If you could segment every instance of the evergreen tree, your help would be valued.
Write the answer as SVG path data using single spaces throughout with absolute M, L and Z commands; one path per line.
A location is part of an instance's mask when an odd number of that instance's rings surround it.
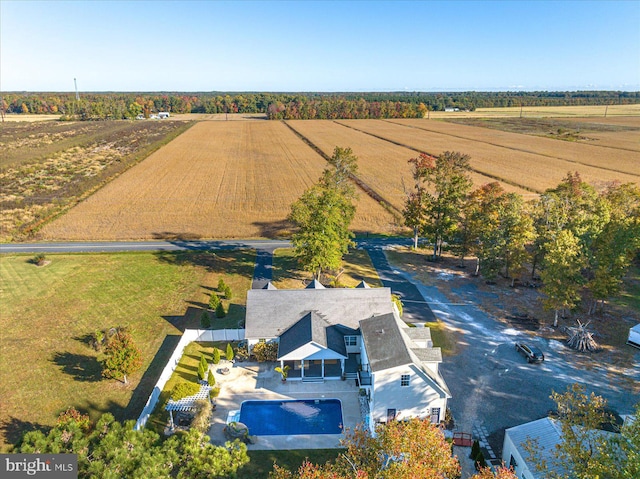
M 207 378 L 207 382 L 209 386 L 213 387 L 215 384 L 215 377 L 212 371 L 210 370 L 209 370 Z
M 207 329 L 211 327 L 211 321 L 209 315 L 207 311 L 203 311 L 201 316 L 200 323 L 201 327 L 205 329 Z
M 214 345 L 213 354 L 213 364 L 219 364 L 221 357 L 220 350 L 216 347 Z
M 232 361 L 234 357 L 234 352 L 231 343 L 228 343 L 226 349 L 226 358 L 228 361 Z
M 77 421 L 72 419 L 61 422 L 47 433 L 39 430 L 26 433 L 16 448 L 16 453 L 29 454 L 68 453 L 78 455 L 78 477 L 85 477 L 146 479 L 151 477 L 159 479 L 188 478 L 233 477 L 236 471 L 249 461 L 244 444 L 238 441 L 225 443 L 225 446 L 215 446 L 210 443 L 209 437 L 194 429 L 184 434 L 175 434 L 164 442 L 158 434 L 150 429 L 144 428 L 138 431 L 133 429 L 135 422 L 130 420 L 123 424 L 116 422 L 112 414 L 108 413 L 101 416 L 94 428 L 84 428 L 82 418 Z
M 220 299 L 215 291 L 211 293 L 209 303 L 209 308 L 212 310 L 216 310 L 216 309 L 220 303 Z
M 219 302 L 217 306 L 216 307 L 215 314 L 216 312 L 216 317 L 220 319 L 226 316 L 226 310 L 222 302 Z

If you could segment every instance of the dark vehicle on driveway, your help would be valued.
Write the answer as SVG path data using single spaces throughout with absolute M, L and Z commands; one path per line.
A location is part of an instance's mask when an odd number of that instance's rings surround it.
M 544 355 L 541 350 L 534 346 L 530 346 L 522 342 L 515 342 L 515 349 L 526 357 L 529 363 L 539 363 L 544 361 Z

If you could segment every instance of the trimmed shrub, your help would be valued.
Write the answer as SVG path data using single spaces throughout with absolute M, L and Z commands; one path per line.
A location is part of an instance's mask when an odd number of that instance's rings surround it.
M 215 377 L 212 371 L 210 370 L 209 370 L 207 378 L 208 385 L 210 386 L 214 386 L 215 384 Z
M 213 364 L 218 364 L 220 361 L 221 356 L 220 351 L 218 348 L 214 347 L 213 354 Z
M 218 397 L 220 393 L 220 387 L 213 387 L 209 392 L 210 399 L 214 399 Z
M 204 380 L 206 372 L 206 369 L 201 362 L 198 366 L 198 372 L 197 372 L 199 380 Z
M 234 352 L 231 343 L 228 343 L 226 349 L 226 358 L 228 361 L 232 361 L 234 357 Z
M 487 465 L 484 455 L 482 451 L 479 451 L 479 452 L 475 460 L 475 464 L 476 470 L 479 470 L 488 466 Z
M 223 292 L 223 297 L 228 300 L 232 298 L 232 293 L 231 288 L 227 285 L 225 285 L 222 292 Z
M 218 292 L 223 292 L 226 286 L 226 284 L 223 278 L 220 278 L 218 282 L 217 289 Z
M 480 451 L 479 441 L 478 440 L 474 440 L 471 449 L 470 458 L 474 460 L 475 461 Z
M 210 401 L 204 400 L 199 400 L 194 403 L 196 411 L 195 416 L 191 424 L 191 427 L 203 433 L 207 433 L 210 427 L 210 423 L 212 411 L 212 406 Z
M 203 311 L 200 320 L 200 324 L 203 329 L 207 329 L 211 327 L 211 321 L 209 315 L 207 311 Z
M 264 342 L 260 342 L 253 346 L 252 350 L 252 354 L 256 357 L 257 361 L 261 362 L 270 361 L 277 361 L 278 345 L 276 342 L 270 343 Z
M 219 302 L 215 310 L 216 316 L 218 318 L 222 318 L 226 316 L 226 311 L 224 305 L 220 302 Z
M 218 306 L 220 304 L 220 300 L 216 292 L 212 292 L 210 298 L 209 303 L 209 307 L 211 310 L 215 310 Z
M 194 395 L 200 391 L 200 387 L 197 383 L 183 381 L 176 384 L 173 388 L 170 395 L 171 399 L 176 401 L 183 398 Z

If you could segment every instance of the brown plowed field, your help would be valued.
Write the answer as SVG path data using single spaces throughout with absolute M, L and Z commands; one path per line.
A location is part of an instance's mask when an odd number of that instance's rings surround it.
M 579 171 L 585 181 L 596 184 L 615 180 L 640 183 L 640 176 L 613 171 L 527 151 L 516 150 L 512 147 L 498 145 L 503 132 L 475 127 L 466 127 L 462 130 L 461 125 L 446 125 L 430 120 L 406 120 L 406 125 L 395 122 L 376 120 L 341 120 L 340 123 L 382 138 L 437 155 L 445 151 L 458 151 L 470 155 L 472 169 L 491 177 L 504 179 L 506 182 L 539 192 L 556 185 L 570 171 Z M 468 132 L 467 128 L 476 128 L 476 138 L 466 138 L 462 135 L 432 131 L 438 128 L 444 129 L 450 128 L 458 128 L 458 132 Z M 544 139 L 527 135 L 517 135 L 522 137 L 521 149 L 528 150 L 535 148 L 536 143 Z M 573 147 L 573 143 L 551 140 L 561 150 Z M 425 125 L 418 128 L 414 125 Z M 612 161 L 611 165 L 616 166 Z
M 417 151 L 380 139 L 371 136 L 331 121 L 319 120 L 297 120 L 286 122 L 293 128 L 330 157 L 335 146 L 345 147 L 350 146 L 358 158 L 358 171 L 357 176 L 366 184 L 396 208 L 402 210 L 405 196 L 402 181 L 410 190 L 413 184 L 410 165 L 407 161 L 420 155 Z M 494 181 L 494 179 L 472 172 L 472 179 L 475 185 L 480 185 Z M 525 190 L 503 183 L 504 189 L 524 194 L 529 194 Z M 353 126 L 367 125 L 377 120 L 354 120 Z
M 280 122 L 225 122 L 205 121 L 198 124 L 44 228 L 39 236 L 43 239 L 96 240 L 167 238 L 231 238 L 272 237 L 287 231 L 285 220 L 291 205 L 307 188 L 316 182 L 327 162 Z M 353 230 L 383 233 L 395 233 L 394 217 L 364 193 L 360 193 L 356 217 L 352 225 Z
M 516 133 L 446 122 L 415 119 L 389 121 L 431 132 L 444 134 L 457 138 L 472 140 L 519 152 L 533 153 L 554 159 L 568 161 L 634 175 L 640 175 L 640 162 L 637 151 L 633 151 L 617 148 L 573 141 L 568 141 Z M 631 140 L 635 133 L 636 149 L 640 151 L 640 131 L 615 132 L 620 136 Z M 588 133 L 588 137 L 594 137 L 594 133 Z

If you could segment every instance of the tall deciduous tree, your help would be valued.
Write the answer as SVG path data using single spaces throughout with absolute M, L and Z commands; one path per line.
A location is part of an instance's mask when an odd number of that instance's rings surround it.
M 593 296 L 593 300 L 589 308 L 589 313 L 594 313 L 599 303 L 603 304 L 605 300 L 619 292 L 621 283 L 633 257 L 640 251 L 640 188 L 633 183 L 610 187 L 603 195 L 609 204 L 610 212 L 610 219 L 593 242 L 589 257 L 591 274 L 587 286 Z
M 585 263 L 579 240 L 569 229 L 558 232 L 554 240 L 547 242 L 542 266 L 541 277 L 544 285 L 543 290 L 547 297 L 544 301 L 545 308 L 554 310 L 554 327 L 557 327 L 559 310 L 572 309 L 580 299 L 579 290 L 583 280 L 581 270 Z
M 336 148 L 330 162 L 335 168 L 325 170 L 318 184 L 309 189 L 293 204 L 289 219 L 296 225 L 297 230 L 292 236 L 295 253 L 304 269 L 312 273 L 315 278 L 319 278 L 322 272 L 339 269 L 343 256 L 353 244 L 353 234 L 348 230 L 355 213 L 355 207 L 352 201 L 355 197 L 355 191 L 349 179 L 356 169 L 356 160 L 349 148 L 345 149 Z
M 102 373 L 104 377 L 118 380 L 122 379 L 125 384 L 128 384 L 127 376 L 138 370 L 142 365 L 142 355 L 140 350 L 135 344 L 130 334 L 126 331 L 118 328 L 114 333 L 107 338 L 107 344 L 104 351 L 104 358 L 102 362 L 103 369 Z
M 422 233 L 433 240 L 433 260 L 437 259 L 441 253 L 443 243 L 452 240 L 458 224 L 461 206 L 463 201 L 470 189 L 472 184 L 469 174 L 470 169 L 468 156 L 457 152 L 445 152 L 434 159 L 424 154 L 410 160 L 414 169 L 414 176 L 419 179 L 415 182 L 424 188 L 423 206 L 425 219 Z

